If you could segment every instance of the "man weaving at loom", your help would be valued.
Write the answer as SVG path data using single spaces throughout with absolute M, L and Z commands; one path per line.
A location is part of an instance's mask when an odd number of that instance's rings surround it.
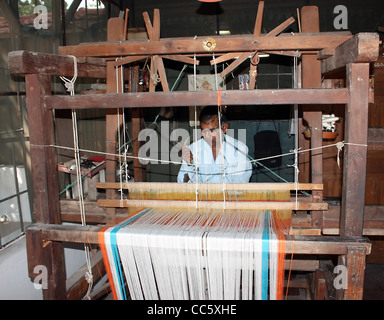
M 183 147 L 183 162 L 178 175 L 178 182 L 203 183 L 248 183 L 252 174 L 252 166 L 248 158 L 248 147 L 243 143 L 225 134 L 228 128 L 228 124 L 226 118 L 223 114 L 218 115 L 218 108 L 214 106 L 209 106 L 204 108 L 200 114 L 200 122 L 202 138 L 188 146 Z
M 99 241 L 114 299 L 176 299 L 249 300 L 282 299 L 284 286 L 285 235 L 288 234 L 291 217 L 291 210 L 275 210 L 274 202 L 282 203 L 290 199 L 289 190 L 265 190 L 256 184 L 248 184 L 252 173 L 252 166 L 247 157 L 248 149 L 245 144 L 226 135 L 228 125 L 224 116 L 219 116 L 217 107 L 207 107 L 200 113 L 200 123 L 203 137 L 184 149 L 183 162 L 178 177 L 178 182 L 194 182 L 179 184 L 145 184 L 136 189 L 137 183 L 131 183 L 129 193 L 130 201 L 138 201 L 143 204 L 143 209 L 114 226 L 106 226 L 99 234 Z M 268 203 L 268 210 L 263 206 Z

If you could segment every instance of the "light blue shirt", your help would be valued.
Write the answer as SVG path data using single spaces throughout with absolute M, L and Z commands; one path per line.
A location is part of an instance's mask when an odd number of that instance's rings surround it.
M 248 183 L 252 174 L 252 165 L 247 156 L 248 154 L 248 148 L 244 143 L 224 134 L 224 140 L 222 148 L 215 159 L 214 159 L 211 146 L 203 139 L 201 139 L 196 142 L 192 143 L 189 147 L 193 155 L 193 165 L 188 166 L 186 162 L 183 159 L 183 164 L 181 165 L 177 180 L 180 183 L 184 182 L 184 176 L 187 172 L 189 176 L 189 183 L 196 183 L 196 164 L 197 166 L 197 182 L 202 183 L 223 183 L 223 177 L 225 177 L 225 183 Z M 223 168 L 225 171 L 223 174 Z

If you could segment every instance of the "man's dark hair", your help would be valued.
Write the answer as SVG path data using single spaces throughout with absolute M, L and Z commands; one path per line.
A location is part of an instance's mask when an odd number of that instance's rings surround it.
M 204 123 L 210 120 L 212 117 L 217 116 L 218 116 L 218 107 L 216 106 L 206 106 L 208 107 L 204 107 L 200 113 L 199 119 L 201 124 L 202 122 Z M 226 114 L 221 113 L 221 123 L 227 123 L 227 119 L 225 115 Z

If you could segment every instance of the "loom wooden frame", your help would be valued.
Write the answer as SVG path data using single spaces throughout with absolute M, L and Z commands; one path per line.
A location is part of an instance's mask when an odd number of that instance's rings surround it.
M 58 188 L 53 135 L 53 109 L 111 108 L 107 128 L 111 132 L 110 123 L 116 108 L 127 107 L 138 108 L 175 106 L 175 97 L 185 96 L 185 105 L 197 104 L 216 105 L 218 92 L 167 92 L 114 94 L 111 90 L 104 95 L 51 96 L 51 77 L 60 75 L 71 76 L 73 72 L 73 60 L 65 55 L 79 56 L 79 77 L 105 77 L 113 82 L 113 60 L 116 56 L 165 55 L 190 56 L 194 54 L 207 54 L 201 47 L 201 39 L 164 39 L 154 38 L 147 42 L 131 42 L 118 39 L 106 43 L 86 44 L 59 48 L 59 56 L 23 51 L 9 53 L 9 67 L 12 74 L 25 75 L 27 104 L 30 129 L 31 157 L 33 166 L 34 202 L 34 213 L 35 223 L 26 229 L 29 274 L 32 279 L 38 275 L 34 273 L 34 266 L 41 264 L 47 266 L 49 277 L 48 288 L 42 291 L 44 299 L 67 299 L 63 249 L 62 242 L 97 243 L 97 234 L 99 227 L 65 226 L 61 224 L 60 204 L 57 192 Z M 363 33 L 352 36 L 348 34 L 309 33 L 292 36 L 267 37 L 256 33 L 250 36 L 213 37 L 217 44 L 217 53 L 268 51 L 274 52 L 298 50 L 305 55 L 321 57 L 324 75 L 345 69 L 348 84 L 346 89 L 334 89 L 308 88 L 304 89 L 229 91 L 222 92 L 222 103 L 235 105 L 276 104 L 334 104 L 345 105 L 346 111 L 345 139 L 349 142 L 365 145 L 367 141 L 366 130 L 367 126 L 369 63 L 377 59 L 379 42 L 377 34 Z M 348 289 L 340 291 L 339 298 L 350 299 L 362 299 L 365 255 L 370 253 L 370 242 L 363 237 L 363 224 L 366 150 L 356 145 L 346 145 L 344 151 L 343 196 L 340 223 L 340 235 L 333 237 L 313 236 L 309 237 L 293 236 L 287 238 L 287 252 L 307 254 L 335 254 L 348 269 Z M 115 220 L 114 211 L 111 218 L 107 223 Z

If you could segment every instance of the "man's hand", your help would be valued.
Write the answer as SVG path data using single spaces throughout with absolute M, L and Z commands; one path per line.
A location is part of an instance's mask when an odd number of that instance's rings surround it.
M 186 183 L 190 180 L 188 173 L 185 173 L 184 177 L 183 182 Z
M 182 149 L 182 157 L 187 163 L 189 165 L 193 164 L 193 155 L 190 150 L 189 147 L 190 146 L 183 146 Z

